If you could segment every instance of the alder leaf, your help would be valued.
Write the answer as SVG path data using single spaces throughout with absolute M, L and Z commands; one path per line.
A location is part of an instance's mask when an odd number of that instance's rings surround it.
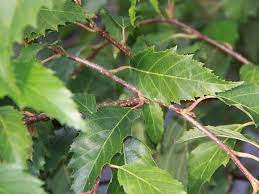
M 113 159 L 111 163 L 114 164 L 118 165 L 131 164 L 141 164 L 147 166 L 156 166 L 156 164 L 152 157 L 152 153 L 150 149 L 144 144 L 139 140 L 133 137 L 128 137 L 125 141 L 123 145 L 123 155 L 116 155 Z M 112 180 L 110 184 L 109 185 L 108 192 L 106 193 L 110 194 L 114 194 L 114 193 L 118 194 L 125 193 L 123 189 L 119 184 L 117 174 L 117 170 L 113 169 L 112 176 Z
M 0 192 L 3 194 L 45 194 L 45 192 L 42 187 L 40 187 L 44 184 L 38 179 L 22 171 L 18 168 L 14 166 L 10 165 L 5 165 L 1 164 L 0 167 Z
M 52 71 L 42 66 L 42 64 L 34 58 L 36 54 L 41 47 L 37 45 L 34 45 L 23 48 L 19 57 L 15 60 L 13 64 L 18 86 L 21 92 L 21 95 L 13 97 L 20 107 L 30 107 L 36 109 L 34 110 L 45 112 L 49 117 L 58 119 L 62 124 L 66 124 L 69 126 L 75 127 L 77 129 L 83 129 L 85 125 L 83 121 L 79 112 L 77 111 L 76 106 L 72 99 L 72 94 L 71 93 L 58 78 L 54 76 Z
M 160 142 L 164 131 L 163 112 L 160 106 L 156 104 L 148 105 L 144 106 L 143 111 L 143 115 L 145 123 L 145 127 L 147 134 L 152 141 L 153 143 L 157 144 Z
M 125 142 L 124 141 L 123 149 L 125 164 L 142 164 L 146 166 L 156 166 L 156 164 L 153 158 L 152 157 L 152 153 L 150 149 L 144 144 L 139 140 L 133 137 L 128 137 L 130 138 L 127 138 Z
M 255 65 L 249 64 L 245 65 L 243 65 L 240 70 L 240 72 L 241 80 L 246 81 L 248 83 L 255 84 L 259 85 L 259 67 Z
M 74 94 L 74 101 L 77 103 L 79 111 L 85 115 L 90 114 L 92 114 L 96 112 L 97 111 L 96 100 L 94 95 L 85 93 L 76 93 L 78 94 Z
M 188 177 L 189 175 L 188 184 L 188 193 L 199 193 L 200 190 L 202 186 L 205 182 L 210 181 L 211 177 L 219 167 L 223 165 L 226 166 L 229 161 L 229 158 L 227 154 L 214 142 L 209 141 L 207 142 L 199 144 L 191 153 L 190 156 L 188 163 Z M 232 149 L 233 149 L 236 141 L 232 139 L 226 138 L 222 141 L 227 145 Z M 238 125 L 231 125 L 227 127 L 227 128 L 232 131 L 237 133 L 241 131 L 242 129 L 243 128 Z
M 133 121 L 137 118 L 139 114 L 132 109 L 127 108 L 115 107 L 101 107 L 97 113 L 89 115 L 86 120 L 87 128 L 78 136 L 74 142 L 71 147 L 71 152 L 73 153 L 73 157 L 70 161 L 70 167 L 73 171 L 73 183 L 72 188 L 76 194 L 83 193 L 81 192 L 90 190 L 94 183 L 96 178 L 99 176 L 102 169 L 104 165 L 110 163 L 111 159 L 115 154 L 120 152 L 123 144 L 123 139 L 131 134 L 131 125 Z
M 127 194 L 184 194 L 186 193 L 181 183 L 176 180 L 175 180 L 165 171 L 156 167 L 152 167 L 143 165 L 126 165 L 118 167 L 118 178 L 119 182 L 123 187 Z
M 240 86 L 229 91 L 227 91 L 223 93 L 219 93 L 217 96 L 218 98 L 228 105 L 237 107 L 239 109 L 249 116 L 250 119 L 254 121 L 256 125 L 259 124 L 259 86 L 254 84 L 244 84 Z
M 72 23 L 80 21 L 84 22 L 86 17 L 88 17 L 89 16 L 85 13 L 83 8 L 71 1 L 66 1 L 64 4 L 64 0 L 52 0 L 53 2 L 53 8 L 49 7 L 43 7 L 41 8 L 37 18 L 37 28 L 32 28 L 28 29 L 26 33 L 28 37 L 32 38 L 36 38 L 41 35 L 45 35 L 46 30 L 51 30 L 58 31 L 58 26 L 63 25 L 64 25 L 68 22 Z M 30 33 L 35 33 L 35 34 L 31 36 Z
M 153 99 L 158 99 L 167 104 L 171 102 L 180 103 L 180 100 L 192 100 L 196 97 L 206 95 L 215 95 L 215 93 L 231 89 L 241 84 L 240 82 L 229 82 L 220 79 L 216 76 L 208 69 L 202 66 L 204 65 L 197 61 L 193 60 L 191 55 L 181 55 L 177 54 L 175 49 L 171 49 L 159 52 L 155 52 L 154 48 L 151 47 L 136 55 L 135 55 L 131 61 L 132 67 L 130 68 L 132 73 L 132 79 L 146 97 Z
M 187 127 L 187 123 L 181 118 L 176 115 L 173 115 L 170 122 L 166 128 L 162 139 L 160 152 L 155 155 L 155 159 L 159 167 L 165 170 L 171 174 L 173 178 L 177 179 L 179 181 L 186 187 L 188 183 L 188 167 L 187 165 L 189 152 L 188 154 L 188 147 L 187 143 L 179 144 L 176 143 L 176 140 L 186 131 Z
M 232 139 L 239 140 L 244 142 L 249 143 L 259 148 L 259 144 L 258 143 L 254 141 L 249 139 L 240 133 L 232 130 L 230 129 L 237 128 L 241 128 L 241 129 L 246 125 L 238 124 L 234 124 L 232 125 L 224 125 L 215 127 L 213 126 L 207 126 L 207 130 L 208 129 L 215 135 L 219 137 L 229 138 Z M 194 128 L 196 129 L 192 129 L 184 133 L 182 137 L 176 142 L 179 143 L 184 143 L 184 142 L 193 140 L 206 137 L 208 136 L 206 135 L 199 130 L 200 129 Z
M 22 116 L 19 112 L 15 110 L 10 106 L 2 106 L 4 107 L 0 107 L 0 151 L 1 149 L 0 156 L 0 160 L 7 163 L 11 163 L 16 165 L 17 167 L 21 168 L 25 168 L 26 166 L 27 159 L 29 158 L 29 154 L 30 148 L 32 144 L 31 140 L 30 135 L 28 131 L 24 125 L 22 120 Z
M 10 58 L 12 54 L 12 48 L 13 42 L 22 40 L 23 32 L 25 26 L 30 25 L 36 26 L 36 17 L 40 8 L 43 6 L 50 7 L 52 6 L 52 0 L 22 0 L 24 1 L 16 0 L 10 1 L 2 1 L 0 8 L 0 36 L 2 40 L 0 46 L 0 79 L 0 98 L 10 93 L 17 93 L 18 90 L 15 84 L 15 80 L 12 68 L 10 65 Z

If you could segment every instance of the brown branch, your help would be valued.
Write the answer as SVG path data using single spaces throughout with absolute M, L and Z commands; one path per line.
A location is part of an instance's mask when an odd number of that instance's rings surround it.
M 247 170 L 236 156 L 234 152 L 225 144 L 208 129 L 202 125 L 197 121 L 191 117 L 191 116 L 180 109 L 175 107 L 174 105 L 170 105 L 168 108 L 173 111 L 176 112 L 182 116 L 184 120 L 188 121 L 190 123 L 204 133 L 213 141 L 227 154 L 240 170 L 246 177 L 251 184 L 253 188 L 253 194 L 256 194 L 258 190 L 259 185 L 259 181 Z
M 49 121 L 50 119 L 47 115 L 43 113 L 39 114 L 35 114 L 26 112 L 24 114 L 24 122 L 26 125 L 30 125 L 37 122 L 45 121 Z
M 93 48 L 93 52 L 87 57 L 87 60 L 91 60 L 95 58 L 98 53 L 110 43 L 106 41 L 102 43 L 96 47 Z M 77 75 L 82 71 L 85 66 L 84 65 L 80 63 L 80 65 L 74 69 L 72 73 L 70 74 L 70 78 L 73 79 L 75 79 L 76 75 Z
M 117 100 L 109 102 L 105 102 L 97 103 L 97 106 L 115 106 L 130 107 L 135 107 L 139 105 L 140 103 L 140 99 L 138 97 L 134 98 L 135 97 L 121 100 Z
M 91 27 L 102 37 L 112 44 L 124 53 L 125 55 L 130 57 L 131 55 L 130 49 L 128 49 L 125 45 L 120 43 L 112 37 L 110 36 L 108 32 L 98 26 L 93 20 L 89 19 L 87 19 Z
M 194 35 L 199 39 L 206 42 L 211 45 L 226 53 L 230 55 L 238 61 L 243 64 L 247 64 L 251 62 L 240 54 L 233 50 L 227 46 L 216 41 L 201 33 L 195 29 L 176 19 L 157 18 L 153 18 L 155 19 L 149 19 L 141 21 L 137 24 L 140 26 L 142 26 L 150 24 L 163 23 L 173 25 L 178 27 L 182 29 L 186 33 Z

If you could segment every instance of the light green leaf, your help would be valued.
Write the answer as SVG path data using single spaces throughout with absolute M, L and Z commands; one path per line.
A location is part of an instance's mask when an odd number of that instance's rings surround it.
M 156 104 L 148 105 L 144 106 L 143 110 L 143 114 L 145 123 L 145 127 L 147 134 L 152 141 L 153 143 L 158 144 L 161 140 L 164 130 L 164 124 L 163 120 L 164 120 L 163 116 L 163 112 L 160 106 Z
M 240 72 L 241 80 L 246 81 L 248 83 L 255 84 L 259 85 L 259 67 L 255 65 L 249 64 L 245 65 L 243 65 L 240 70 Z
M 10 165 L 0 165 L 0 192 L 4 194 L 45 194 L 45 193 L 42 187 L 40 187 L 44 184 L 38 179 L 22 171 L 18 168 L 14 166 Z
M 49 7 L 42 7 L 37 18 L 37 28 L 33 29 L 28 29 L 26 33 L 29 37 L 32 32 L 37 34 L 33 34 L 33 38 L 35 38 L 41 35 L 45 35 L 46 30 L 51 30 L 58 31 L 58 26 L 63 25 L 64 25 L 68 22 L 72 23 L 75 22 L 80 21 L 84 21 L 86 17 L 89 17 L 85 13 L 82 7 L 79 6 L 72 1 L 67 1 L 64 4 L 64 0 L 52 0 L 54 5 L 53 8 Z
M 22 94 L 19 96 L 13 96 L 13 97 L 20 107 L 30 107 L 36 109 L 34 110 L 45 112 L 49 117 L 58 119 L 62 124 L 66 124 L 73 127 L 77 129 L 81 129 L 85 126 L 80 114 L 77 110 L 75 104 L 72 99 L 72 94 L 71 93 L 58 78 L 54 76 L 52 71 L 43 67 L 34 57 L 40 48 L 40 46 L 33 45 L 28 47 L 23 48 L 20 55 L 14 62 L 14 68 L 18 86 Z
M 139 140 L 133 137 L 130 137 L 125 140 L 123 147 L 125 164 L 142 164 L 146 166 L 156 166 L 156 164 L 152 157 L 152 153 L 150 149 L 144 144 Z
M 9 1 L 2 1 L 0 8 L 0 38 L 5 41 L 1 41 L 0 48 L 1 51 L 0 54 L 0 98 L 9 93 L 16 93 L 19 91 L 15 85 L 15 79 L 13 73 L 12 67 L 10 65 L 10 58 L 12 54 L 11 52 L 12 46 L 14 41 L 21 41 L 23 35 L 23 31 L 26 25 L 31 25 L 36 26 L 36 17 L 39 10 L 42 6 L 51 7 L 52 5 L 51 0 L 22 0 L 24 1 L 16 0 Z
M 158 14 L 161 14 L 161 12 L 159 8 L 159 4 L 158 0 L 149 0 L 151 4 L 155 10 Z
M 97 111 L 96 100 L 94 95 L 85 93 L 78 93 L 74 95 L 74 100 L 77 104 L 80 112 L 86 115 L 88 114 L 92 114 L 96 112 Z
M 94 185 L 95 179 L 99 176 L 102 169 L 104 165 L 109 163 L 115 154 L 121 151 L 123 139 L 131 134 L 131 124 L 135 119 L 138 115 L 134 110 L 126 108 L 116 107 L 101 107 L 97 113 L 88 116 L 86 120 L 87 128 L 77 138 L 74 142 L 71 147 L 71 152 L 73 152 L 73 156 L 70 162 L 70 166 L 73 170 L 73 179 L 74 177 L 72 188 L 76 194 L 82 193 L 83 191 L 87 191 Z
M 187 143 L 179 144 L 176 143 L 176 140 L 186 131 L 187 127 L 186 121 L 174 115 L 169 124 L 166 128 L 163 137 L 161 144 L 161 149 L 159 153 L 155 155 L 155 159 L 159 167 L 165 170 L 171 174 L 171 176 L 179 181 L 186 187 L 188 182 L 188 169 L 187 165 L 188 159 L 188 147 Z
M 206 181 L 210 181 L 211 177 L 219 167 L 223 165 L 226 166 L 229 161 L 229 158 L 227 154 L 214 142 L 209 141 L 209 142 L 202 143 L 195 148 L 191 153 L 188 163 L 188 173 L 189 177 L 188 186 L 188 193 L 199 193 L 200 190 L 202 186 Z M 226 138 L 223 142 L 233 149 L 235 144 L 235 140 Z M 229 131 L 230 129 L 234 132 L 240 132 L 242 129 L 242 127 L 237 127 L 237 125 L 229 125 Z
M 15 110 L 10 106 L 2 106 L 4 107 L 0 107 L 0 151 L 1 149 L 0 156 L 0 160 L 7 163 L 11 163 L 16 165 L 17 167 L 21 168 L 25 168 L 27 159 L 29 158 L 29 153 L 32 142 L 31 143 L 30 135 L 28 131 L 24 125 L 22 120 L 22 116 L 19 112 Z
M 145 96 L 152 99 L 156 98 L 165 103 L 168 104 L 172 102 L 180 103 L 180 100 L 192 100 L 196 97 L 206 95 L 214 95 L 215 93 L 225 91 L 240 85 L 240 82 L 229 82 L 220 79 L 216 76 L 208 69 L 202 66 L 203 64 L 197 61 L 193 60 L 191 55 L 180 55 L 176 53 L 175 49 L 166 50 L 161 52 L 155 52 L 153 47 L 135 55 L 131 61 L 132 67 L 131 66 L 132 74 L 132 79 Z
M 237 107 L 239 109 L 249 116 L 251 120 L 253 120 L 257 125 L 259 122 L 259 87 L 258 85 L 250 84 L 245 84 L 226 92 L 217 94 L 219 95 L 216 96 L 225 103 L 229 105 Z
M 221 137 L 239 140 L 245 142 L 249 143 L 259 148 L 259 144 L 258 143 L 254 141 L 249 139 L 240 133 L 232 130 L 234 129 L 232 128 L 239 128 L 243 129 L 244 125 L 245 126 L 247 125 L 238 124 L 234 124 L 232 125 L 224 125 L 215 127 L 213 126 L 207 126 L 208 129 L 215 135 L 219 137 Z M 206 135 L 199 130 L 195 128 L 196 129 L 192 129 L 184 133 L 182 137 L 176 142 L 181 143 L 188 141 L 197 139 L 207 137 Z
M 130 19 L 132 26 L 135 26 L 136 16 L 136 8 L 137 0 L 130 0 L 131 6 L 130 4 L 129 13 Z
M 143 165 L 126 165 L 118 167 L 118 178 L 119 182 L 123 187 L 127 194 L 184 194 L 187 192 L 185 192 L 181 183 L 176 180 L 175 180 L 165 171 L 156 167 L 152 167 Z

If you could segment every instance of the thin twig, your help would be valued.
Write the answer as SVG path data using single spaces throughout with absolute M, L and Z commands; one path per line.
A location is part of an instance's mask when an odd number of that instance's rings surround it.
M 258 162 L 259 162 L 259 158 L 254 155 L 248 153 L 240 152 L 233 150 L 232 150 L 234 154 L 238 157 L 247 158 L 252 159 Z
M 130 66 L 125 66 L 127 65 L 123 66 L 113 69 L 110 70 L 111 73 L 115 74 L 126 69 L 130 69 L 132 67 Z
M 87 60 L 91 60 L 95 58 L 98 53 L 110 43 L 106 41 L 105 41 L 103 42 L 96 47 L 93 48 L 93 52 L 87 57 Z M 83 70 L 85 66 L 84 65 L 80 63 L 80 65 L 76 67 L 70 75 L 71 80 L 72 79 L 75 79 L 76 75 L 77 75 Z
M 213 96 L 204 96 L 202 97 L 201 97 L 196 100 L 189 106 L 185 109 L 183 109 L 187 112 L 190 112 L 201 102 L 206 99 L 215 98 L 217 97 Z
M 52 60 L 60 57 L 62 55 L 58 54 L 55 54 L 41 61 L 42 64 L 44 64 Z
M 91 27 L 97 32 L 104 38 L 120 50 L 127 56 L 131 56 L 131 53 L 129 49 L 124 45 L 120 43 L 112 37 L 110 36 L 108 32 L 98 26 L 93 20 L 89 19 L 87 19 Z
M 187 33 L 190 34 L 197 36 L 197 38 L 204 41 L 213 46 L 226 53 L 227 53 L 237 60 L 241 63 L 243 64 L 247 64 L 251 62 L 240 54 L 233 50 L 227 46 L 216 41 L 201 33 L 195 29 L 176 19 L 157 18 L 153 18 L 155 19 L 149 19 L 141 21 L 137 24 L 140 26 L 143 26 L 149 24 L 164 23 L 176 26 L 180 28 Z

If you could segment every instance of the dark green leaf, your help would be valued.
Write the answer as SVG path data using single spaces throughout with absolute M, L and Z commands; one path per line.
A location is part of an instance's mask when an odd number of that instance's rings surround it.
M 163 112 L 160 106 L 156 104 L 148 105 L 143 108 L 143 114 L 145 122 L 145 125 L 146 131 L 149 137 L 152 141 L 153 143 L 158 144 L 160 141 L 162 137 L 164 130 L 164 124 L 163 120 L 164 120 L 163 116 Z
M 178 103 L 182 100 L 192 100 L 196 97 L 206 95 L 214 95 L 215 93 L 225 91 L 241 84 L 238 82 L 228 82 L 220 79 L 216 76 L 208 69 L 202 66 L 202 64 L 197 61 L 193 60 L 191 55 L 178 55 L 175 50 L 172 49 L 160 52 L 155 52 L 153 48 L 149 48 L 133 57 L 131 61 L 132 67 L 131 67 L 133 79 L 135 83 L 141 90 L 145 96 L 152 99 L 156 98 L 165 103 L 168 104 L 172 101 Z
M 240 86 L 229 91 L 222 93 L 220 93 L 216 96 L 218 96 L 220 100 L 229 105 L 237 107 L 239 109 L 245 113 L 257 124 L 259 123 L 259 86 L 252 84 L 245 84 Z
M 96 102 L 95 96 L 91 94 L 83 93 L 78 93 L 74 95 L 74 100 L 77 104 L 80 112 L 86 115 L 88 114 L 92 114 L 96 112 L 97 111 Z
M 74 177 L 72 188 L 74 192 L 78 194 L 88 190 L 94 185 L 95 179 L 99 176 L 102 169 L 104 165 L 110 163 L 113 156 L 117 153 L 121 151 L 123 140 L 126 137 L 131 134 L 131 124 L 138 115 L 132 109 L 117 107 L 101 107 L 97 113 L 88 116 L 86 120 L 87 128 L 77 138 L 71 147 L 71 152 L 73 152 L 73 156 L 70 162 L 70 166 L 73 170 L 73 179 Z

